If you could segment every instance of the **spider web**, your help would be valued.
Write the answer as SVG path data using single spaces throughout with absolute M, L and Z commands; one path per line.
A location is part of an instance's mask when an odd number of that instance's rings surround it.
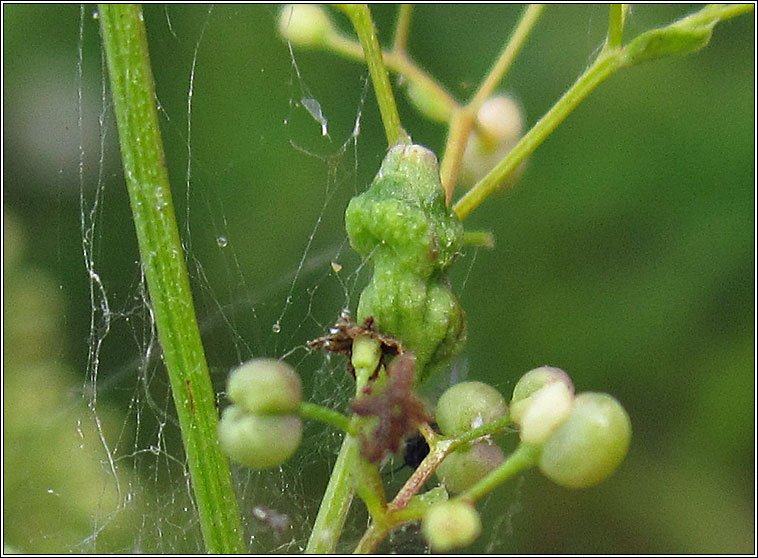
M 352 390 L 343 358 L 309 351 L 306 342 L 325 333 L 340 312 L 353 310 L 369 272 L 349 247 L 341 219 L 348 199 L 364 189 L 382 158 L 380 149 L 359 167 L 358 161 L 367 159 L 361 135 L 370 84 L 364 68 L 353 64 L 350 87 L 335 97 L 317 76 L 318 66 L 274 37 L 266 37 L 279 50 L 276 65 L 254 55 L 262 40 L 247 42 L 249 57 L 219 45 L 223 31 L 246 17 L 243 8 L 216 7 L 188 8 L 145 9 L 157 86 L 157 98 L 180 229 L 202 336 L 220 409 L 227 405 L 223 386 L 230 368 L 255 356 L 286 358 L 303 377 L 307 399 L 344 412 Z M 97 33 L 97 13 L 82 7 L 79 29 L 78 88 L 79 169 L 82 252 L 89 281 L 90 316 L 86 379 L 82 391 L 88 410 L 81 415 L 88 451 L 95 455 L 104 474 L 102 503 L 93 515 L 91 534 L 68 549 L 74 551 L 202 553 L 204 549 L 176 416 L 157 337 L 145 279 L 136 256 L 121 270 L 126 282 L 115 279 L 108 243 L 114 207 L 112 188 L 122 188 L 109 174 L 119 174 L 111 162 L 116 136 L 103 52 L 91 53 L 84 48 L 89 36 Z M 339 432 L 305 420 L 302 446 L 291 460 L 274 470 L 256 471 L 231 465 L 249 551 L 294 553 L 303 551 L 342 438 Z M 273 84 L 280 98 L 270 104 L 275 115 L 262 118 L 251 96 L 250 109 L 230 108 L 248 137 L 245 149 L 215 149 L 215 110 L 228 99 L 214 83 L 214 63 L 233 67 L 238 98 Z M 365 529 L 366 517 L 361 505 L 354 505 L 343 542 L 346 552 Z M 280 172 L 258 179 L 256 159 L 268 152 L 282 160 Z M 93 126 L 100 141 L 94 164 L 83 139 Z M 169 74 L 182 93 L 165 89 L 163 76 Z M 89 79 L 100 81 L 99 92 L 87 99 Z M 98 122 L 92 123 L 86 108 L 99 103 Z M 284 193 L 285 204 L 275 201 L 279 189 L 300 190 L 296 195 Z M 268 9 L 266 27 L 275 28 L 276 10 Z M 235 189 L 234 181 L 248 173 L 244 187 Z M 394 473 L 387 479 L 398 486 L 404 475 Z M 240 199 L 252 207 L 239 212 Z M 369 117 L 372 128 L 381 132 L 376 120 Z M 309 183 L 299 183 L 306 171 Z M 166 68 L 170 59 L 174 75 Z

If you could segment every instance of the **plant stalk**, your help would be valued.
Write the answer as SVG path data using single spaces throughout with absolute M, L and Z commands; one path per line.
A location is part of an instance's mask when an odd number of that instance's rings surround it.
M 125 175 L 142 262 L 157 330 L 177 412 L 202 531 L 207 551 L 222 554 L 245 552 L 237 504 L 227 459 L 220 449 L 217 433 L 218 414 L 195 314 L 186 267 L 174 212 L 158 122 L 155 91 L 141 6 L 127 4 L 100 4 L 99 16 L 107 59 Z
M 389 146 L 399 143 L 409 143 L 410 139 L 402 126 L 389 79 L 383 60 L 383 54 L 379 44 L 375 27 L 368 6 L 364 4 L 345 4 L 340 6 L 350 19 L 361 43 L 374 88 Z

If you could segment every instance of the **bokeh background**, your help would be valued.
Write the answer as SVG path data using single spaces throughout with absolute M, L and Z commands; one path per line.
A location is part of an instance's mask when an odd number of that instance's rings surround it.
M 628 458 L 610 481 L 585 491 L 563 490 L 532 471 L 489 497 L 482 506 L 486 536 L 465 551 L 509 553 L 749 553 L 755 551 L 755 28 L 752 14 L 716 26 L 711 44 L 699 53 L 625 69 L 600 86 L 534 154 L 516 187 L 489 200 L 466 220 L 466 228 L 491 230 L 498 241 L 494 250 L 467 251 L 452 278 L 469 316 L 469 342 L 457 373 L 492 383 L 508 394 L 521 373 L 547 363 L 567 369 L 579 390 L 607 391 L 619 398 L 632 417 L 634 436 Z M 156 348 L 148 355 L 151 340 L 112 116 L 103 87 L 101 53 L 94 6 L 62 5 L 7 5 L 3 6 L 4 117 L 3 504 L 5 549 L 28 552 L 199 551 L 199 530 L 181 470 L 182 453 Z M 276 33 L 277 5 L 147 6 L 145 14 L 169 168 L 209 362 L 220 392 L 229 367 L 254 355 L 281 356 L 321 333 L 345 303 L 355 305 L 362 276 L 345 242 L 342 217 L 346 201 L 370 181 L 385 151 L 383 133 L 364 67 L 326 52 L 295 50 L 295 59 Z M 460 99 L 468 98 L 498 52 L 522 9 L 515 5 L 420 5 L 414 12 L 410 41 L 411 55 Z M 606 6 L 549 6 L 501 88 L 518 98 L 531 126 L 586 67 L 605 35 Z M 333 455 L 323 452 L 273 476 L 245 477 L 243 509 L 273 482 L 280 513 L 295 507 L 314 515 Z M 626 37 L 695 10 L 684 5 L 633 6 Z M 400 116 L 414 140 L 440 151 L 446 130 L 418 116 L 399 92 Z M 109 300 L 108 330 L 83 257 L 83 232 L 93 223 L 92 260 Z M 316 400 L 326 401 L 323 385 L 345 382 L 310 372 L 312 358 L 297 350 L 291 356 Z M 297 102 L 315 97 L 329 121 L 330 140 Z M 396 7 L 373 7 L 381 39 L 390 39 Z M 297 551 L 297 544 L 281 545 L 276 533 L 251 540 L 251 550 Z M 287 538 L 304 542 L 306 524 L 291 526 Z M 414 552 L 422 547 L 398 537 L 394 550 Z M 187 126 L 189 77 L 193 80 L 190 140 Z M 348 141 L 360 110 L 361 124 L 357 142 Z M 330 261 L 343 263 L 344 281 L 331 270 Z M 151 382 L 138 379 L 149 368 Z

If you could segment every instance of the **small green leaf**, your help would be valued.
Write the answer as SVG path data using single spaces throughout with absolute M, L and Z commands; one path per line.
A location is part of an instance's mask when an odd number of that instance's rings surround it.
M 624 65 L 631 65 L 648 60 L 679 54 L 686 54 L 698 51 L 703 48 L 709 43 L 715 20 L 707 25 L 689 26 L 671 26 L 661 29 L 651 30 L 640 35 L 629 43 L 624 49 Z

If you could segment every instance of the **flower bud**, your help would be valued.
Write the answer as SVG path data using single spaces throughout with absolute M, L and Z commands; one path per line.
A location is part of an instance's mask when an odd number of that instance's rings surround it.
M 460 449 L 446 456 L 436 470 L 436 475 L 450 492 L 455 493 L 463 492 L 478 482 L 502 463 L 505 459 L 502 450 L 496 445 L 485 442 L 479 442 L 468 448 Z
M 587 392 L 576 396 L 573 408 L 569 416 L 544 443 L 538 462 L 540 470 L 554 482 L 568 488 L 582 488 L 592 486 L 604 480 L 614 472 L 627 453 L 631 436 L 631 422 L 626 412 L 617 400 L 608 394 Z
M 477 113 L 475 129 L 470 136 L 463 157 L 461 171 L 461 180 L 463 184 L 470 186 L 482 178 L 491 170 L 511 151 L 523 134 L 524 120 L 523 111 L 516 101 L 505 95 L 497 95 L 484 102 Z M 512 182 L 520 172 L 522 167 L 518 168 L 507 182 Z
M 434 551 L 443 552 L 471 544 L 481 534 L 481 521 L 478 513 L 471 503 L 453 500 L 433 505 L 425 515 L 422 522 L 422 532 Z
M 227 394 L 229 399 L 248 412 L 255 414 L 283 414 L 290 413 L 298 408 L 302 398 L 302 387 L 300 377 L 289 364 L 283 361 L 267 358 L 259 358 L 248 361 L 232 371 L 229 377 L 227 387 Z
M 566 372 L 559 368 L 548 366 L 542 366 L 528 372 L 521 377 L 514 388 L 513 395 L 511 401 L 511 416 L 516 424 L 521 424 L 521 421 L 526 411 L 531 404 L 531 397 L 542 388 L 547 385 L 556 382 L 560 382 L 565 383 L 571 393 L 574 394 L 574 387 L 570 378 Z
M 267 415 L 251 414 L 235 405 L 226 408 L 219 423 L 219 437 L 222 449 L 233 461 L 257 469 L 271 468 L 281 464 L 293 455 L 300 443 L 302 434 L 302 424 L 300 418 L 295 416 Z
M 541 445 L 559 425 L 564 422 L 571 412 L 574 401 L 574 395 L 567 384 L 559 381 L 547 385 L 541 388 L 528 399 L 530 403 L 520 421 L 520 438 L 525 443 L 533 445 Z
M 445 391 L 437 402 L 435 414 L 436 421 L 442 433 L 448 436 L 458 436 L 506 415 L 508 406 L 500 392 L 490 385 L 476 381 L 470 381 L 456 384 Z
M 279 33 L 287 40 L 296 46 L 311 47 L 322 46 L 326 44 L 329 36 L 335 32 L 332 22 L 327 12 L 321 7 L 314 4 L 288 4 L 281 9 L 279 17 Z

